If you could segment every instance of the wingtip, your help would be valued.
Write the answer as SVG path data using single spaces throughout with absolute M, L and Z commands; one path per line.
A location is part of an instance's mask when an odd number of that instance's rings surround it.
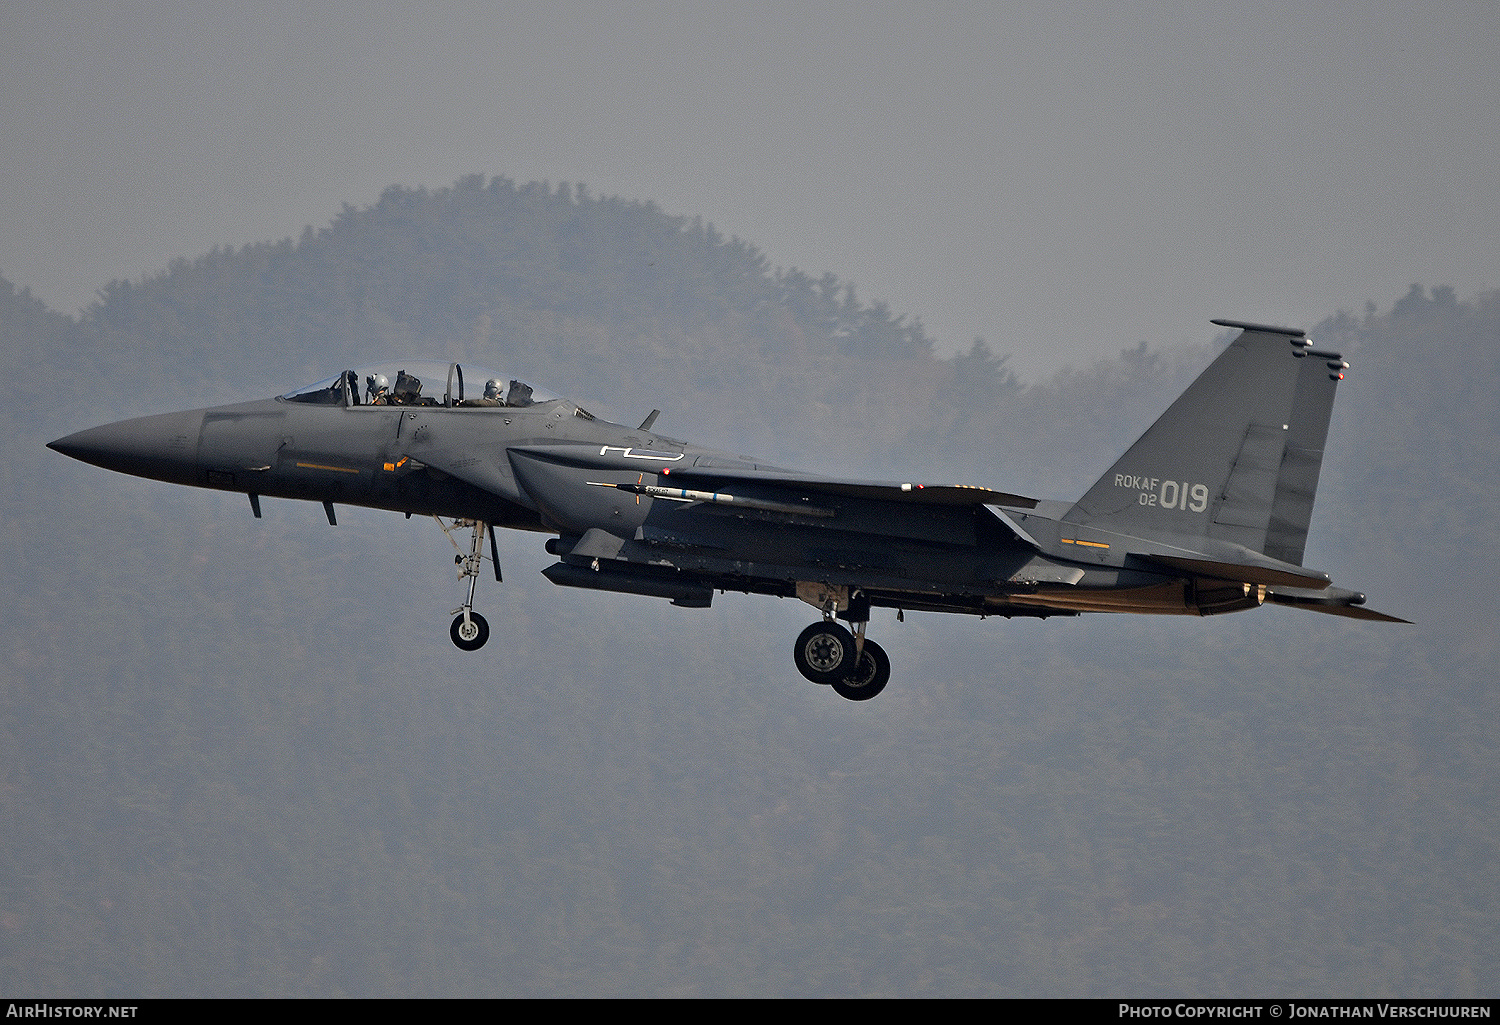
M 1234 328 L 1246 331 L 1252 331 L 1284 335 L 1294 338 L 1304 338 L 1307 334 L 1305 330 L 1229 319 L 1215 318 L 1209 322 L 1216 326 Z

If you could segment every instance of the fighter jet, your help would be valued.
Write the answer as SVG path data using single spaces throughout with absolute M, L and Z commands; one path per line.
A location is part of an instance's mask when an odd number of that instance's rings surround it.
M 397 362 L 354 369 L 280 397 L 121 421 L 72 434 L 48 447 L 104 468 L 171 483 L 245 493 L 257 518 L 262 496 L 321 502 L 332 525 L 338 503 L 434 517 L 459 549 L 455 561 L 468 595 L 452 621 L 450 638 L 466 652 L 483 647 L 491 629 L 473 606 L 487 536 L 496 580 L 501 580 L 495 527 L 551 534 L 545 550 L 559 559 L 542 573 L 557 585 L 664 598 L 683 608 L 708 608 L 716 590 L 799 598 L 820 614 L 792 646 L 799 673 L 856 702 L 879 694 L 892 674 L 889 657 L 865 632 L 874 607 L 1008 617 L 1074 616 L 1087 611 L 1211 616 L 1273 604 L 1365 620 L 1407 622 L 1364 607 L 1365 595 L 1333 586 L 1327 574 L 1301 566 L 1335 392 L 1348 366 L 1338 353 L 1316 350 L 1302 330 L 1215 319 L 1241 333 L 1077 502 L 1044 501 L 974 486 L 833 478 L 774 466 L 654 434 L 655 410 L 636 429 L 602 420 L 570 401 L 469 363 Z

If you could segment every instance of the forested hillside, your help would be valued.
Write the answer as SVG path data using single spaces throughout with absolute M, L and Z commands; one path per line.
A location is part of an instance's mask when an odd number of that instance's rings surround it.
M 1500 297 L 1422 288 L 1308 327 L 1317 343 L 1348 355 L 1306 561 L 1416 625 L 1386 627 L 1272 608 L 1206 620 L 1092 617 L 1025 623 L 912 614 L 871 624 L 895 662 L 895 681 L 877 701 L 854 706 L 796 676 L 788 648 L 809 614 L 798 602 L 727 595 L 706 611 L 553 587 L 536 572 L 549 562 L 536 535 L 501 537 L 505 582 L 480 589 L 495 635 L 477 657 L 448 644 L 452 550 L 432 522 L 348 508 L 331 529 L 316 506 L 268 501 L 258 521 L 242 497 L 121 478 L 45 451 L 46 440 L 120 417 L 278 393 L 368 359 L 434 353 L 507 368 L 621 422 L 660 407 L 666 433 L 828 472 L 972 483 L 1056 498 L 1074 498 L 1213 356 L 1213 329 L 1187 351 L 1121 338 L 1119 356 L 1028 383 L 1006 372 L 1001 340 L 940 359 L 917 321 L 860 298 L 847 281 L 777 268 L 752 245 L 644 204 L 478 176 L 436 192 L 396 188 L 296 239 L 187 258 L 144 280 L 112 283 L 79 319 L 57 314 L 0 279 L 0 341 L 15 372 L 0 518 L 6 550 L 0 718 L 0 977 L 11 991 L 37 994 L 1330 995 L 1497 995 L 1500 946 L 1497 621 L 1487 587 L 1500 569 Z
M 496 350 L 521 358 L 540 351 L 586 381 L 617 360 L 618 350 L 692 336 L 698 342 L 675 357 L 689 360 L 716 346 L 701 335 L 729 336 L 735 347 L 752 346 L 761 358 L 807 350 L 886 358 L 929 358 L 932 349 L 920 326 L 856 298 L 854 287 L 829 273 L 816 280 L 796 271 L 772 270 L 752 244 L 722 237 L 711 225 L 666 215 L 652 204 L 590 197 L 583 187 L 528 185 L 474 176 L 438 192 L 391 187 L 371 208 L 347 207 L 329 226 L 292 240 L 213 252 L 136 283 L 116 282 L 104 289 L 88 320 L 112 334 L 158 337 L 160 353 L 196 363 L 214 354 L 227 371 L 265 372 L 261 357 L 279 356 L 279 372 L 318 372 L 326 362 L 406 350 L 416 343 L 437 355 L 468 356 Z M 282 370 L 288 357 L 312 362 Z

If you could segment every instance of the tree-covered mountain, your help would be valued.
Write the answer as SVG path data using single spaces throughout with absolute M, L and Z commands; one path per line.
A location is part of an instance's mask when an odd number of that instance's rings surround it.
M 346 207 L 326 228 L 306 230 L 299 239 L 215 251 L 193 260 L 176 260 L 166 271 L 141 281 L 110 283 L 86 318 L 110 332 L 148 333 L 181 359 L 250 354 L 343 359 L 405 350 L 418 340 L 432 352 L 473 357 L 497 349 L 515 356 L 545 345 L 549 353 L 582 360 L 666 334 L 733 333 L 737 345 L 753 345 L 763 357 L 807 346 L 871 358 L 927 358 L 932 348 L 920 326 L 856 298 L 854 287 L 827 273 L 816 280 L 796 270 L 773 270 L 754 245 L 724 237 L 710 224 L 667 215 L 652 203 L 593 197 L 582 187 L 529 184 L 472 176 L 440 191 L 391 187 L 369 208 Z
M 1415 288 L 1387 309 L 1333 315 L 1311 334 L 1352 361 L 1336 410 L 1307 560 L 1415 626 L 1390 628 L 1273 608 L 1207 620 L 1093 617 L 1023 623 L 913 614 L 872 625 L 897 667 L 879 701 L 852 706 L 795 675 L 787 649 L 810 613 L 796 602 L 728 595 L 704 612 L 551 586 L 537 536 L 501 537 L 506 582 L 480 591 L 496 634 L 477 658 L 448 644 L 452 550 L 433 524 L 349 508 L 331 529 L 317 507 L 270 501 L 256 521 L 243 498 L 117 477 L 45 451 L 45 440 L 124 416 L 278 393 L 368 358 L 435 353 L 511 368 L 622 422 L 659 406 L 667 432 L 831 472 L 984 484 L 1048 497 L 1075 498 L 1211 357 L 1213 346 L 1170 351 L 1146 345 L 1024 385 L 986 343 L 941 360 L 919 328 L 835 279 L 773 269 L 756 247 L 643 204 L 475 177 L 434 192 L 399 188 L 296 239 L 182 259 L 154 277 L 107 286 L 83 317 L 64 317 L 0 280 L 0 342 L 15 372 L 0 519 L 6 549 L 0 698 L 0 981 L 27 994 L 1487 995 L 1500 991 L 1496 711 L 1495 521 L 1500 489 L 1500 297 Z

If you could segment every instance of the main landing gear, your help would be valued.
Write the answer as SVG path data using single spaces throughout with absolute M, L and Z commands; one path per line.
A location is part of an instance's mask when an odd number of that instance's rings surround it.
M 845 615 L 856 628 L 853 633 L 834 620 L 833 613 L 838 604 L 831 601 L 824 608 L 824 620 L 813 624 L 802 631 L 794 645 L 794 663 L 801 674 L 814 683 L 831 686 L 840 696 L 853 701 L 869 700 L 881 692 L 889 680 L 891 668 L 889 659 L 881 646 L 864 637 L 869 615 L 869 599 L 856 593 L 848 602 Z
M 459 580 L 468 579 L 467 601 L 456 611 L 456 616 L 450 627 L 450 637 L 455 645 L 464 651 L 474 651 L 484 646 L 489 637 L 490 629 L 485 617 L 473 611 L 474 595 L 484 556 L 482 551 L 484 535 L 488 531 L 497 582 L 502 578 L 493 526 L 478 520 L 456 520 L 451 528 L 435 516 L 439 526 L 449 538 L 458 552 L 455 558 Z M 467 526 L 473 529 L 467 555 L 453 536 L 453 531 Z

